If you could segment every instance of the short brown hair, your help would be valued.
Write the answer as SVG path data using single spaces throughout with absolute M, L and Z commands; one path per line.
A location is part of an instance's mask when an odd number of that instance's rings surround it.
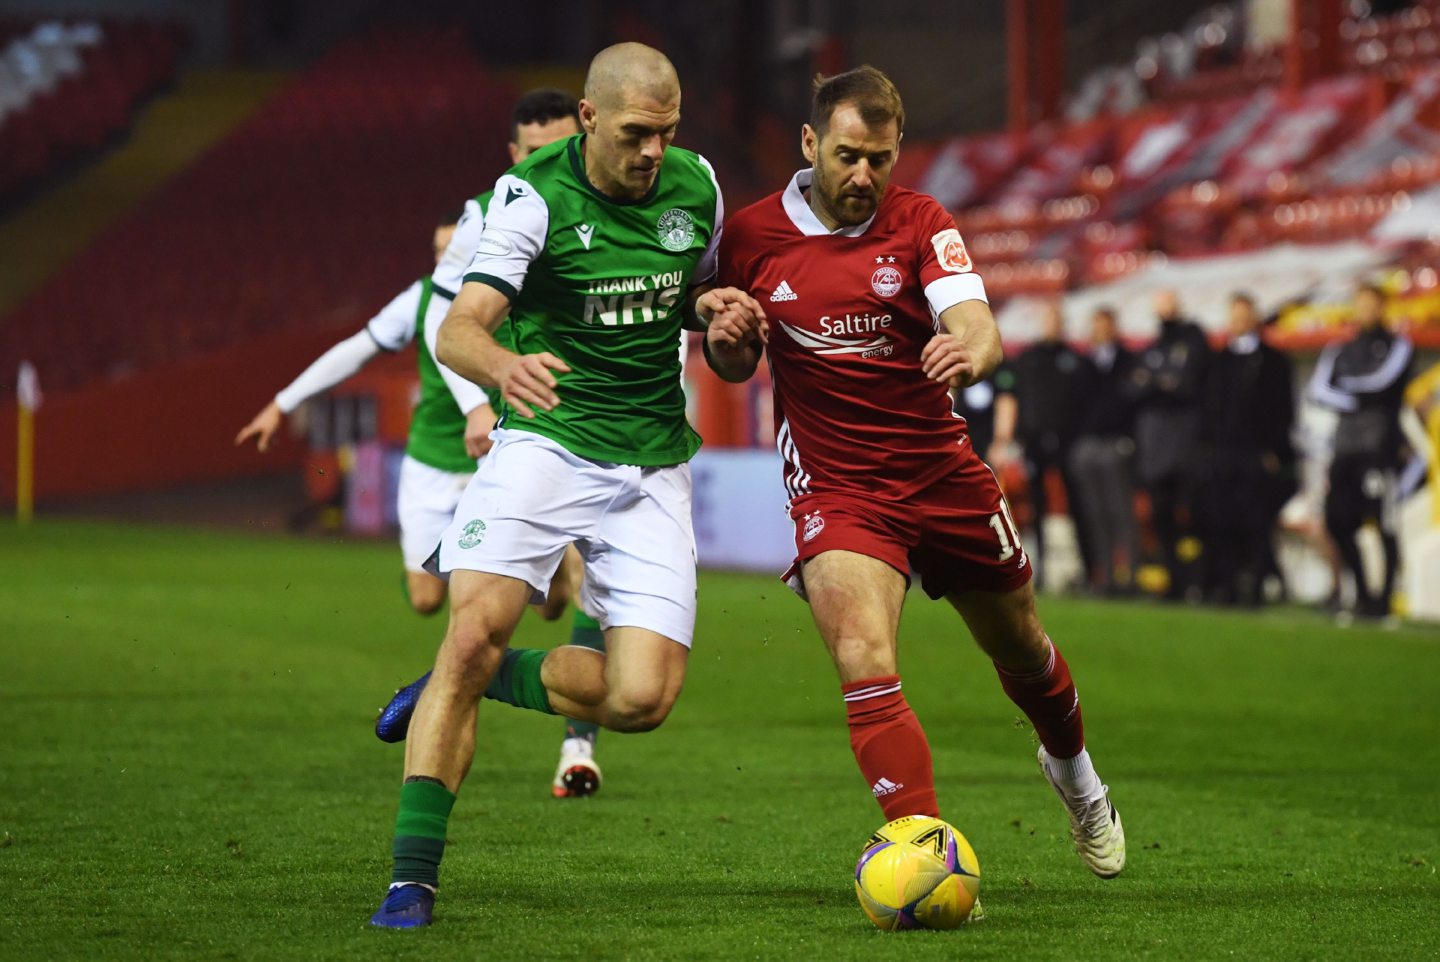
M 852 103 L 858 108 L 862 121 L 869 127 L 879 126 L 893 119 L 897 124 L 897 133 L 903 134 L 905 114 L 900 94 L 893 83 L 882 71 L 868 64 L 827 78 L 818 74 L 814 81 L 810 126 L 821 136 L 825 133 L 834 111 L 841 103 Z

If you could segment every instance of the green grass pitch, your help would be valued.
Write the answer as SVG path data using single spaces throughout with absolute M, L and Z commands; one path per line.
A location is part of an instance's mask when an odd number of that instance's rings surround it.
M 1107 883 L 1087 874 L 1069 847 L 1063 813 L 1034 765 L 1032 739 L 953 612 L 912 595 L 901 638 L 907 692 L 933 742 L 941 806 L 979 853 L 988 919 L 955 932 L 886 934 L 872 928 L 855 904 L 850 877 L 859 844 L 883 820 L 850 756 L 837 683 L 803 606 L 773 578 L 703 575 L 700 624 L 685 694 L 659 732 L 600 738 L 606 786 L 594 800 L 556 801 L 548 796 L 561 722 L 490 703 L 481 712 L 479 756 L 454 814 L 435 927 L 415 933 L 373 931 L 364 924 L 384 891 L 401 753 L 372 737 L 371 720 L 392 689 L 427 668 L 444 621 L 419 619 L 402 606 L 396 548 L 94 523 L 54 522 L 0 529 L 0 712 L 0 959 L 859 959 L 1414 959 L 1440 956 L 1440 631 L 1338 629 L 1308 612 L 1279 610 L 1250 615 L 1181 608 L 1044 599 L 1041 612 L 1076 672 L 1092 751 L 1127 822 L 1130 861 L 1125 875 Z M 551 645 L 567 630 L 526 617 L 518 641 Z

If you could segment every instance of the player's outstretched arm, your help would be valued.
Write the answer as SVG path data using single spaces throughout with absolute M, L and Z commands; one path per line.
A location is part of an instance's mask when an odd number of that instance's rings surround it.
M 1003 359 L 1003 350 L 997 325 L 987 302 L 973 298 L 953 305 L 939 315 L 943 331 L 935 335 L 922 350 L 921 361 L 925 375 L 954 389 L 965 388 L 992 375 Z
M 318 358 L 288 385 L 237 434 L 233 443 L 239 447 L 255 437 L 259 452 L 265 452 L 287 415 L 306 399 L 336 386 L 357 372 L 380 352 L 381 347 L 367 328 L 333 346 Z
M 436 355 L 440 362 L 461 376 L 478 384 L 492 384 L 498 386 L 504 399 L 520 416 L 535 417 L 534 407 L 550 412 L 560 403 L 554 389 L 558 384 L 553 372 L 567 373 L 570 369 L 562 360 L 547 352 L 528 355 L 518 355 L 504 348 L 494 339 L 492 332 L 509 312 L 509 299 L 497 289 L 478 281 L 466 282 L 454 301 L 439 330 Z
M 736 288 L 712 288 L 703 286 L 692 289 L 693 313 L 705 329 L 704 352 L 709 366 L 723 379 L 730 382 L 743 382 L 753 375 L 768 339 L 769 328 L 763 309 L 751 296 Z

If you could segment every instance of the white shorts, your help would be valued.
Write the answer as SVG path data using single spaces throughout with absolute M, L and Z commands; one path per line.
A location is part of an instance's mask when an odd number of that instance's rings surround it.
M 691 478 L 689 464 L 650 468 L 591 461 L 573 454 L 555 441 L 528 431 L 500 429 L 491 434 L 494 443 L 469 485 L 426 570 L 445 575 L 457 568 L 510 576 L 530 584 L 533 604 L 542 602 L 568 544 L 575 543 L 587 565 L 579 606 L 598 620 L 602 628 L 633 626 L 650 630 L 690 647 L 696 611 L 695 545 L 691 521 Z
M 435 550 L 445 529 L 451 522 L 462 495 L 473 474 L 448 472 L 425 464 L 407 455 L 403 458 L 399 478 L 397 497 L 397 511 L 403 560 L 406 571 L 423 572 L 425 562 Z

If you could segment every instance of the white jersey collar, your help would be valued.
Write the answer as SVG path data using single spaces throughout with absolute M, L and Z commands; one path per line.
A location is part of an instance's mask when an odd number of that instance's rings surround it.
M 840 236 L 855 237 L 864 234 L 873 222 L 875 215 L 858 225 L 839 228 L 833 231 L 827 229 L 814 213 L 802 192 L 812 184 L 813 168 L 806 168 L 796 172 L 782 196 L 782 206 L 793 224 L 804 236 Z

